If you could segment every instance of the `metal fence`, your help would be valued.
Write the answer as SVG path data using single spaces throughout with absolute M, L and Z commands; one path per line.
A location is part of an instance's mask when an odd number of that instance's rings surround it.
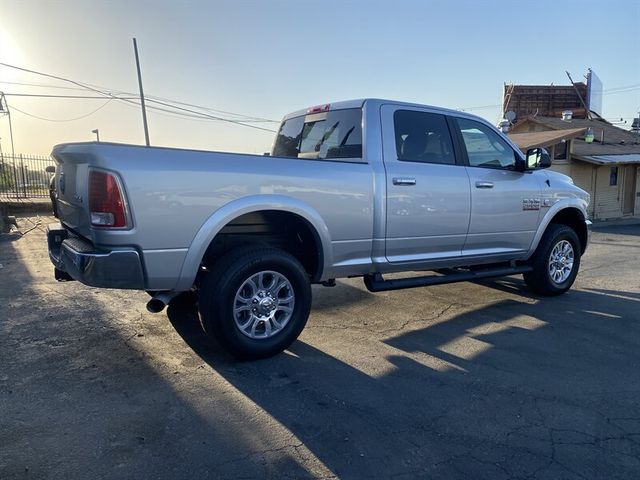
M 17 154 L 15 156 L 10 154 L 0 154 L 0 199 L 19 199 L 45 197 L 49 197 L 49 183 L 52 174 L 45 171 L 46 167 L 55 165 L 53 158 L 46 156 L 40 156 Z

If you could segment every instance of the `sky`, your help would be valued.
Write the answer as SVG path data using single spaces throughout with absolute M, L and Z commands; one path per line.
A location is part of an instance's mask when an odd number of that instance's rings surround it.
M 385 98 L 468 110 L 497 124 L 500 116 L 503 84 L 568 84 L 566 69 L 577 82 L 591 67 L 604 83 L 603 116 L 609 120 L 627 119 L 626 129 L 640 109 L 640 0 L 438 1 L 389 0 L 157 1 L 0 0 L 0 62 L 100 86 L 102 91 L 138 93 L 132 38 L 137 37 L 145 94 L 229 112 L 207 114 L 235 120 L 237 114 L 277 121 L 290 111 L 339 100 L 368 97 Z M 98 95 L 91 91 L 71 90 L 75 85 L 0 66 L 0 90 L 6 93 L 12 120 L 15 152 L 48 155 L 54 144 L 95 139 L 92 129 L 99 129 L 101 141 L 144 144 L 140 107 L 117 100 L 23 97 L 14 94 Z M 269 151 L 274 133 L 219 120 L 187 118 L 151 109 L 148 113 L 151 145 L 240 152 L 259 153 Z M 7 115 L 0 116 L 0 145 L 5 152 L 11 150 Z M 251 120 L 249 124 L 275 131 L 277 123 Z

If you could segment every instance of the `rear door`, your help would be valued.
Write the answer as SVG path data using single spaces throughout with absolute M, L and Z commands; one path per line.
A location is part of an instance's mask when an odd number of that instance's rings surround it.
M 470 218 L 470 190 L 468 174 L 456 154 L 447 118 L 436 110 L 410 108 L 384 104 L 381 108 L 383 133 L 383 150 L 387 189 L 386 210 L 386 259 L 391 262 L 426 261 L 461 256 Z
M 471 189 L 471 217 L 463 254 L 469 256 L 499 254 L 528 250 L 537 229 L 541 205 L 541 192 L 538 175 L 516 170 L 516 152 L 492 127 L 481 122 L 465 118 L 456 118 L 457 131 L 467 162 L 466 169 L 469 177 Z

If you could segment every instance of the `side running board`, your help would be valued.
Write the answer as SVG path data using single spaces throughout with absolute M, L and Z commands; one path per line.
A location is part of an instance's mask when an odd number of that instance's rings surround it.
M 532 267 L 526 265 L 518 266 L 503 266 L 488 268 L 480 270 L 449 270 L 454 273 L 448 273 L 441 275 L 432 275 L 397 279 L 385 280 L 381 273 L 370 274 L 364 276 L 364 282 L 367 289 L 372 292 L 377 292 L 411 288 L 452 283 L 466 281 L 471 281 L 480 279 L 506 276 L 525 273 L 532 271 Z

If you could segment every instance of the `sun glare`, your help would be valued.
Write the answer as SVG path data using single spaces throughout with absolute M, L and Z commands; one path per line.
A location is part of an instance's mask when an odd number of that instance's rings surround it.
M 22 50 L 11 34 L 4 28 L 0 27 L 0 62 L 21 65 L 23 62 L 24 56 Z M 15 73 L 7 69 L 1 73 L 3 78 L 4 79 L 15 76 Z

